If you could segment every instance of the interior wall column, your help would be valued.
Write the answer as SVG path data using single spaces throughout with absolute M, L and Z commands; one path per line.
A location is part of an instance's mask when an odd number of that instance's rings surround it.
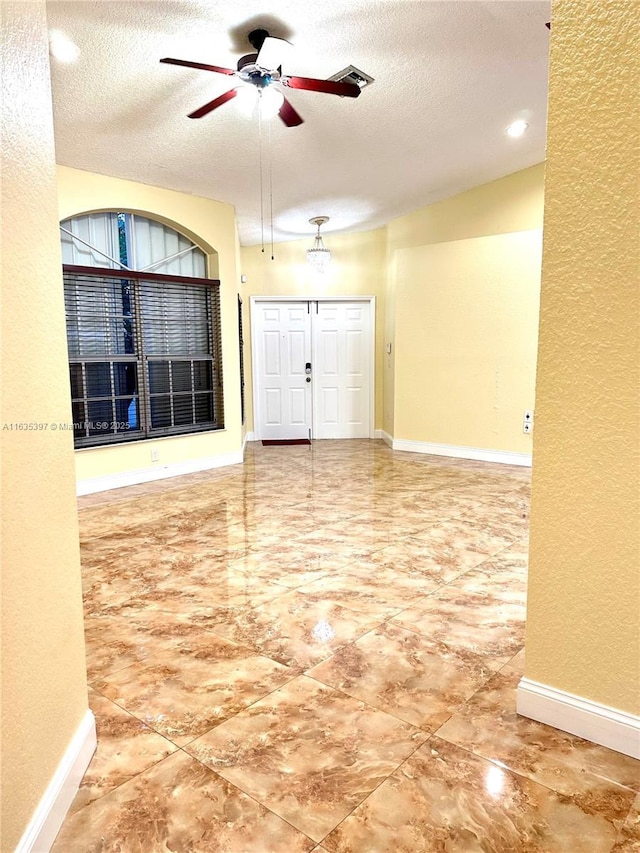
M 2 273 L 1 416 L 0 420 L 2 503 L 2 829 L 1 851 L 48 850 L 95 747 L 95 726 L 87 699 L 73 441 L 58 220 L 52 111 L 45 2 L 0 3 L 2 18 Z
M 518 711 L 640 758 L 640 326 L 640 147 L 640 4 L 626 0 L 556 0 L 552 14 L 543 264 L 533 460 L 533 482 L 525 676 L 519 688 Z

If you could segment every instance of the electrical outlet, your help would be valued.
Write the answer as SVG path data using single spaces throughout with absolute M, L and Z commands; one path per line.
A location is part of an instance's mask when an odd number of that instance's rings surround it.
M 159 450 L 157 449 L 152 449 L 151 452 L 151 461 L 154 462 L 158 462 L 159 460 Z
M 523 433 L 532 433 L 533 428 L 533 424 L 529 422 L 525 421 L 523 424 Z
M 533 410 L 525 410 L 523 416 L 523 433 L 532 433 L 533 429 Z

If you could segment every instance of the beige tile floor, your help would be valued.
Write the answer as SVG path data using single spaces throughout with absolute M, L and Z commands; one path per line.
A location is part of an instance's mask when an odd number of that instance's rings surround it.
M 379 441 L 324 442 L 309 446 L 247 447 L 246 464 L 83 498 L 80 511 L 90 701 L 98 726 L 98 749 L 53 850 L 59 853 L 187 853 L 272 853 L 316 850 L 331 853 L 537 853 L 629 853 L 640 850 L 640 762 L 515 715 L 515 689 L 523 670 L 529 473 L 526 469 L 394 452 Z

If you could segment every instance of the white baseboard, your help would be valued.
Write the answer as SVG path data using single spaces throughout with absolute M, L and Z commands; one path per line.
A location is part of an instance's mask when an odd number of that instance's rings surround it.
M 393 437 L 385 431 L 381 429 L 380 434 L 381 432 L 380 437 L 387 445 L 393 449 Z
M 441 456 L 530 467 L 532 462 L 532 454 L 469 447 L 399 439 L 390 440 L 392 449 L 403 451 Z M 384 441 L 390 442 L 383 435 Z
M 197 472 L 242 463 L 243 459 L 243 450 L 231 452 L 173 464 L 110 474 L 83 480 L 77 482 L 77 496 L 85 495 L 108 490 Z
M 399 439 L 395 439 L 383 429 L 375 429 L 373 435 L 374 439 L 382 440 L 392 449 L 410 452 L 498 463 L 530 467 L 532 463 L 532 454 L 449 445 Z M 245 436 L 245 443 L 251 441 L 258 441 L 254 432 L 248 432 Z
M 97 742 L 94 714 L 88 709 L 72 738 L 51 780 L 14 852 L 17 853 L 45 853 L 50 850 L 75 796 L 96 748 Z
M 523 676 L 517 690 L 517 712 L 522 715 L 640 760 L 640 717 L 601 704 L 531 680 Z

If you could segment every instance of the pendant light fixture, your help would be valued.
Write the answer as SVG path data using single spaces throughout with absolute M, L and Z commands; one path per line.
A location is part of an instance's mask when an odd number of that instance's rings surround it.
M 331 251 L 325 247 L 320 232 L 320 227 L 329 221 L 329 217 L 325 216 L 319 216 L 309 219 L 310 224 L 317 226 L 317 232 L 314 241 L 313 247 L 307 250 L 307 259 L 309 263 L 317 272 L 322 273 L 327 269 L 331 259 Z

